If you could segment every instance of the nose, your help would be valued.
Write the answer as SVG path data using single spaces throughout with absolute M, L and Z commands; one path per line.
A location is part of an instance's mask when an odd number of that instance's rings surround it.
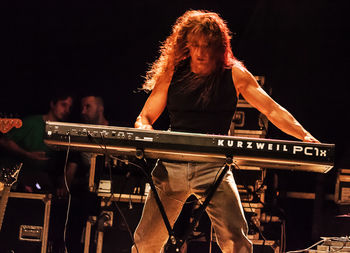
M 200 57 L 200 58 L 205 56 L 206 54 L 206 49 L 203 47 L 199 47 L 197 48 L 197 52 L 196 52 L 198 57 Z
M 86 114 L 86 107 L 83 107 L 81 111 L 82 116 L 83 115 Z
M 70 107 L 69 106 L 65 106 L 64 108 L 63 106 L 63 113 L 64 115 L 68 115 L 70 112 Z

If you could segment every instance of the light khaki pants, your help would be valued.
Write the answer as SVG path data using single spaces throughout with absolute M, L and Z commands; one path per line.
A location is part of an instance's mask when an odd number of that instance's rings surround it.
M 183 204 L 192 193 L 203 203 L 209 186 L 212 185 L 220 173 L 223 166 L 223 163 L 195 163 L 179 162 L 181 163 L 158 161 L 152 173 L 153 180 L 170 223 L 173 226 L 182 209 Z M 253 252 L 252 242 L 247 238 L 248 228 L 236 184 L 231 171 L 228 171 L 218 188 L 206 209 L 217 237 L 218 244 L 224 253 L 249 253 Z M 132 253 L 157 253 L 161 252 L 164 245 L 167 241 L 169 235 L 159 210 L 152 191 L 150 191 L 145 203 L 141 219 L 134 234 L 134 238 L 135 244 L 132 248 Z

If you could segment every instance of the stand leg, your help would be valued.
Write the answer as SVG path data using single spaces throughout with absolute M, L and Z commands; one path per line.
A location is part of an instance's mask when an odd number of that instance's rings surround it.
M 99 231 L 98 233 L 97 244 L 96 249 L 96 253 L 102 253 L 103 243 L 103 231 Z
M 41 253 L 46 253 L 47 247 L 48 236 L 49 226 L 50 217 L 51 205 L 51 198 L 52 198 L 51 194 L 48 194 L 45 200 L 45 206 L 44 223 L 43 233 L 42 244 Z
M 97 155 L 96 154 L 92 154 L 91 158 L 90 159 L 90 165 L 89 182 L 89 191 L 91 192 L 95 192 L 96 188 L 95 190 L 95 175 L 96 159 Z
M 89 253 L 90 244 L 91 236 L 91 229 L 92 225 L 96 222 L 96 216 L 90 216 L 86 223 L 85 231 L 84 242 L 84 253 Z
M 171 226 L 168 218 L 164 209 L 164 207 L 161 201 L 155 186 L 151 177 L 148 173 L 145 173 L 145 174 L 150 185 L 151 190 L 153 191 L 156 202 L 164 222 L 168 232 L 171 244 L 175 246 L 177 245 L 177 240 L 176 242 L 175 234 Z M 136 152 L 136 156 L 139 160 L 140 159 L 144 158 L 144 155 L 143 150 L 139 149 Z M 180 248 L 177 248 L 176 246 L 176 252 L 179 252 Z

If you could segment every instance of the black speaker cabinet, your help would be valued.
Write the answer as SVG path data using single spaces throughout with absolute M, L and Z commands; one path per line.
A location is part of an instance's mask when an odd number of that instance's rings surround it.
M 112 201 L 108 203 L 108 206 L 101 207 L 101 214 L 97 217 L 93 217 L 92 221 L 87 223 L 86 231 L 85 246 L 84 252 L 95 253 L 130 253 L 132 245 L 132 237 L 141 217 L 143 206 L 143 202 L 134 202 Z
M 5 214 L 0 235 L 0 253 L 46 253 L 51 203 L 51 195 L 43 194 L 22 193 L 16 192 L 10 192 L 6 207 Z
M 112 227 L 107 227 L 104 233 L 103 242 L 103 253 L 127 253 L 131 251 L 132 241 L 131 236 L 135 230 L 141 217 L 143 206 L 144 205 L 140 203 L 136 203 L 114 202 L 111 207 L 113 212 L 113 223 Z M 120 211 L 123 213 L 124 218 L 121 216 Z M 115 206 L 118 205 L 119 209 Z
M 216 242 L 212 242 L 211 245 L 207 242 L 193 241 L 188 243 L 186 248 L 185 253 L 209 252 L 210 247 L 211 247 L 211 252 L 214 253 L 222 253 L 222 252 Z M 264 242 L 261 240 L 253 240 L 253 252 L 256 253 L 278 253 L 279 251 L 279 247 L 275 241 L 268 241 Z

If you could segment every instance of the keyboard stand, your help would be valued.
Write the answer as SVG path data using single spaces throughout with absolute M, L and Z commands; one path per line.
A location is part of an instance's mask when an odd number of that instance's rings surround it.
M 177 241 L 175 235 L 175 234 L 171 226 L 168 218 L 164 209 L 164 207 L 161 201 L 155 186 L 153 182 L 152 177 L 147 173 L 143 173 L 146 175 L 148 183 L 150 184 L 150 188 L 153 193 L 158 207 L 165 225 L 169 235 L 169 238 L 172 243 L 172 244 L 177 245 Z M 136 156 L 138 159 L 142 159 L 146 158 L 142 149 L 137 149 L 136 152 Z

